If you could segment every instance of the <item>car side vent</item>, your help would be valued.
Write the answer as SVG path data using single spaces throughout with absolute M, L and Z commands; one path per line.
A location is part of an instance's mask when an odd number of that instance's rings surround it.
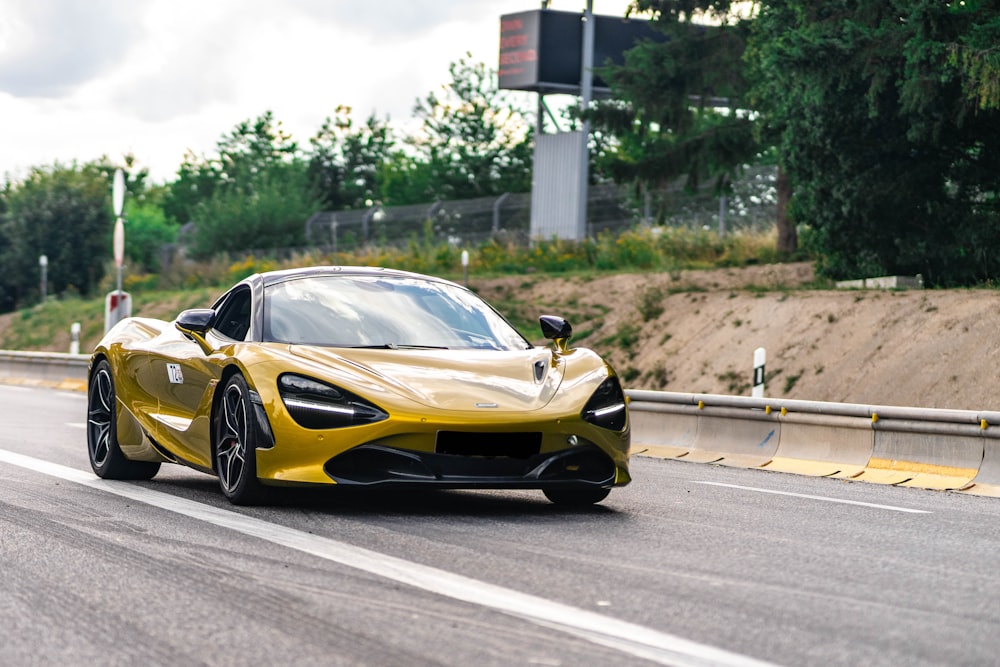
M 540 383 L 544 380 L 546 375 L 547 365 L 546 361 L 542 360 L 538 360 L 533 364 L 534 379 L 536 383 Z
M 436 453 L 464 456 L 495 457 L 503 457 L 523 459 L 539 454 L 541 448 L 542 434 L 537 432 L 487 433 L 446 431 L 441 431 L 437 433 Z

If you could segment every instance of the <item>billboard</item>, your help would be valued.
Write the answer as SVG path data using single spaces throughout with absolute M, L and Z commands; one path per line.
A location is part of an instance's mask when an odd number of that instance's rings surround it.
M 579 94 L 581 82 L 583 27 L 582 13 L 540 9 L 501 16 L 500 25 L 499 88 L 530 91 L 546 94 L 555 93 Z M 642 39 L 662 40 L 667 38 L 646 21 L 594 14 L 594 69 L 607 65 L 609 60 L 616 65 L 624 65 L 624 53 Z M 595 73 L 593 81 L 594 96 L 606 96 L 610 94 L 609 85 Z

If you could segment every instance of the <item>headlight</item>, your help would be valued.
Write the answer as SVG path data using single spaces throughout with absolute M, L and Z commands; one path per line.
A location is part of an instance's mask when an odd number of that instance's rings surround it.
M 617 377 L 611 376 L 602 382 L 586 404 L 581 414 L 584 420 L 600 427 L 619 432 L 625 428 L 627 411 L 625 397 Z
M 279 393 L 285 406 L 293 420 L 302 427 L 313 429 L 330 429 L 374 423 L 388 418 L 388 414 L 380 408 L 350 392 L 316 380 L 302 376 L 285 373 L 278 378 Z

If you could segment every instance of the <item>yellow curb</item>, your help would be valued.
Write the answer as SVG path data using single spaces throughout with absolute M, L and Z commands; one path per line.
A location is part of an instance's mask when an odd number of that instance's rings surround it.
M 924 473 L 916 475 L 910 480 L 899 485 L 902 486 L 931 489 L 936 490 L 957 490 L 967 485 L 974 478 L 978 471 L 971 470 L 970 474 L 959 476 L 933 475 Z
M 954 490 L 967 485 L 978 473 L 978 469 L 948 466 L 910 461 L 873 458 L 863 472 L 853 478 L 861 481 L 940 490 Z
M 988 497 L 996 497 L 1000 498 L 1000 485 L 976 483 L 967 488 L 958 490 L 957 492 L 967 494 Z
M 801 475 L 823 477 L 849 477 L 859 474 L 865 467 L 854 464 L 848 464 L 809 460 L 786 457 L 775 457 L 765 466 L 765 469 Z
M 731 467 L 752 468 L 760 468 L 765 466 L 769 463 L 770 458 L 758 455 L 746 454 L 728 454 L 716 462 L 717 464 Z
M 905 472 L 917 474 L 927 474 L 940 476 L 959 477 L 970 475 L 970 479 L 977 474 L 978 469 L 942 465 L 902 460 L 895 460 L 876 458 L 872 458 L 866 467 L 870 469 Z
M 87 392 L 87 383 L 85 380 L 75 379 L 65 379 L 58 384 L 56 388 L 65 391 L 72 391 Z
M 683 447 L 663 445 L 648 445 L 641 444 L 637 445 L 633 445 L 633 455 L 643 456 L 662 459 L 675 458 L 686 455 L 690 451 L 690 447 Z
M 913 473 L 898 471 L 867 468 L 856 475 L 851 477 L 851 479 L 868 482 L 882 484 L 897 485 L 909 480 L 914 476 Z
M 0 384 L 29 387 L 48 388 L 66 391 L 73 391 L 86 392 L 87 388 L 87 382 L 83 380 L 71 378 L 67 378 L 59 381 L 31 379 L 25 378 L 0 377 Z
M 699 450 L 691 449 L 684 455 L 675 457 L 679 460 L 696 462 L 701 463 L 716 463 L 726 456 L 727 454 L 719 452 L 715 452 L 704 450 Z

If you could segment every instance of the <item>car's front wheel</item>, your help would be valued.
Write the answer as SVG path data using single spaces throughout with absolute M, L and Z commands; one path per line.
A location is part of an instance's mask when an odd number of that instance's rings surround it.
M 130 480 L 148 480 L 155 476 L 161 464 L 157 462 L 135 461 L 127 459 L 120 448 L 117 438 L 117 411 L 115 386 L 110 364 L 103 359 L 97 363 L 91 377 L 88 392 L 88 410 L 87 433 L 89 459 L 93 470 L 99 477 L 107 479 Z
M 598 488 L 552 488 L 543 490 L 546 497 L 554 504 L 568 506 L 586 506 L 595 504 L 600 502 L 606 498 L 610 492 L 610 489 L 597 487 Z
M 256 417 L 251 403 L 248 385 L 242 375 L 236 374 L 229 379 L 224 387 L 216 423 L 216 440 L 215 463 L 222 493 L 233 503 L 239 505 L 250 505 L 260 503 L 264 497 L 264 489 L 256 475 Z

